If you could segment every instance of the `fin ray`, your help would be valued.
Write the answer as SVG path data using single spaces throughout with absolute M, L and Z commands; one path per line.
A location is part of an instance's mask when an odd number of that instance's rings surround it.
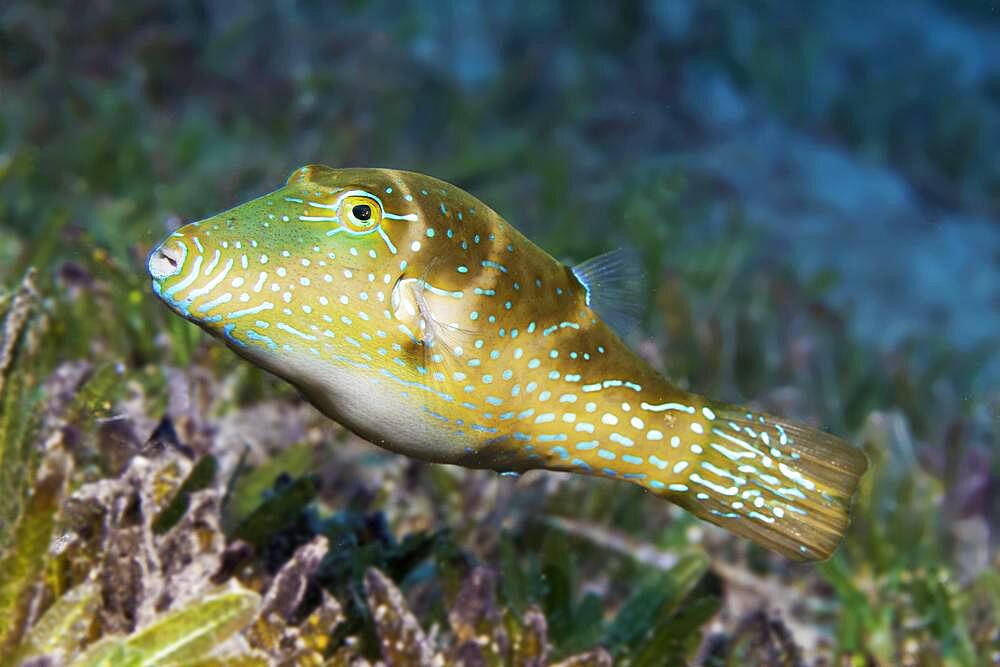
M 629 248 L 620 248 L 591 258 L 571 267 L 571 271 L 585 289 L 587 305 L 621 336 L 627 336 L 640 322 L 644 306 L 645 294 L 645 278 L 638 252 Z
M 692 492 L 670 498 L 701 518 L 738 534 L 794 560 L 825 560 L 831 556 L 849 526 L 852 499 L 860 479 L 867 467 L 867 459 L 862 451 L 825 432 L 739 407 L 710 401 L 706 405 L 708 427 L 698 442 L 702 452 L 687 479 Z

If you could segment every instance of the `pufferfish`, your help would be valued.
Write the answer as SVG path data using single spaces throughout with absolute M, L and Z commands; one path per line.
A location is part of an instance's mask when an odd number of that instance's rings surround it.
M 614 253 L 568 267 L 526 238 L 495 211 L 462 189 L 423 174 L 385 169 L 338 169 L 313 164 L 295 170 L 282 188 L 209 218 L 182 226 L 153 249 L 146 262 L 154 293 L 174 311 L 221 340 L 240 356 L 293 384 L 321 412 L 378 446 L 426 461 L 516 473 L 536 469 L 579 473 L 629 481 L 711 522 L 797 561 L 827 559 L 848 527 L 851 498 L 867 465 L 865 454 L 830 434 L 767 414 L 689 393 L 672 385 L 631 350 L 606 320 L 621 304 L 630 266 Z

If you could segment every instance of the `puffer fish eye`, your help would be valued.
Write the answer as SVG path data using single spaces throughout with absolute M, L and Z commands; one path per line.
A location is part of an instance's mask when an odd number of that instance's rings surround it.
M 340 217 L 343 223 L 351 230 L 357 232 L 367 232 L 372 230 L 382 221 L 382 210 L 380 204 L 375 199 L 361 195 L 347 196 L 342 202 Z

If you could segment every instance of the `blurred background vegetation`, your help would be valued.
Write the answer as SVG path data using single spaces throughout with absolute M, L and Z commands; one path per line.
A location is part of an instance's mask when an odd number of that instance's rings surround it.
M 424 0 L 67 2 L 9 0 L 0 6 L 0 572 L 0 664 L 304 664 L 631 665 L 698 664 L 976 665 L 1000 662 L 1000 68 L 1000 6 L 989 0 L 915 0 L 905 3 L 680 0 L 604 3 Z M 320 417 L 285 386 L 248 365 L 157 304 L 144 278 L 143 255 L 169 230 L 275 188 L 297 166 L 308 163 L 413 169 L 441 177 L 476 194 L 556 256 L 573 262 L 622 244 L 640 249 L 652 287 L 637 350 L 679 385 L 828 427 L 864 448 L 871 461 L 848 539 L 833 560 L 796 566 L 703 524 L 627 485 L 537 472 L 516 479 L 405 460 L 372 447 Z

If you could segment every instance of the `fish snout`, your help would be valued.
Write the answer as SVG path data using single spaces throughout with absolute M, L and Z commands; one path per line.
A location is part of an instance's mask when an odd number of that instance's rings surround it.
M 182 270 L 187 248 L 177 238 L 171 237 L 165 240 L 150 252 L 147 261 L 147 271 L 153 280 L 160 281 L 177 274 Z

